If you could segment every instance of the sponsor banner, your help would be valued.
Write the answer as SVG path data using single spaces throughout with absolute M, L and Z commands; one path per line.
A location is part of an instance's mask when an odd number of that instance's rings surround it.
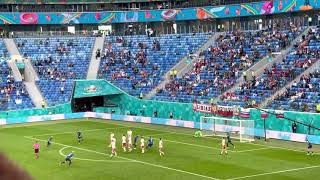
M 167 120 L 168 119 L 158 118 L 151 118 L 151 122 L 152 124 L 156 124 L 165 125 Z
M 195 123 L 192 121 L 184 121 L 184 127 L 191 128 L 195 128 Z
M 214 104 L 202 104 L 195 102 L 193 104 L 193 110 L 196 111 L 208 114 L 213 114 L 218 115 L 223 117 L 227 117 L 238 116 L 240 112 L 239 111 L 239 107 L 237 106 L 222 106 Z
M 165 125 L 176 126 L 176 121 L 175 120 L 167 119 L 165 123 L 163 124 Z
M 5 125 L 6 123 L 6 119 L 0 119 L 0 125 Z

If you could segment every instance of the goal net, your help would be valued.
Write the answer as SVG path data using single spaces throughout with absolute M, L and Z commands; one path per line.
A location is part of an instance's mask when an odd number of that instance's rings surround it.
M 229 133 L 232 138 L 241 140 L 239 141 L 242 142 L 250 142 L 254 141 L 254 120 L 244 120 L 232 119 L 217 117 L 206 117 L 202 116 L 200 119 L 200 130 L 202 131 L 202 135 L 205 136 L 224 136 L 224 137 Z

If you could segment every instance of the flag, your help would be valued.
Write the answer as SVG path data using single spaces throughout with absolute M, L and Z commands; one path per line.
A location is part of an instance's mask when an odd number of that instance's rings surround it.
M 268 112 L 265 111 L 261 111 L 261 118 L 267 118 L 269 116 Z
M 276 118 L 284 118 L 284 112 L 281 110 L 275 110 L 276 116 Z
M 250 118 L 250 109 L 241 108 L 240 113 L 240 117 L 245 118 Z

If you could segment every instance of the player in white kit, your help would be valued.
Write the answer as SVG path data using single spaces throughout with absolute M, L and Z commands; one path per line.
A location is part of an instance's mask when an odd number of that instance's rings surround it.
M 116 149 L 116 139 L 114 136 L 111 140 L 111 153 L 110 157 L 112 157 L 117 156 Z
M 123 152 L 126 152 L 126 145 L 127 147 L 126 142 L 126 137 L 123 133 L 122 140 L 122 146 Z
M 110 142 L 109 147 L 111 147 L 112 138 L 114 137 L 114 133 L 112 131 L 110 134 Z
M 221 155 L 225 155 L 223 154 L 227 155 L 227 148 L 226 144 L 226 140 L 223 136 L 221 143 Z
M 145 149 L 145 142 L 144 137 L 141 137 L 140 144 L 141 149 L 141 153 L 144 153 Z
M 162 138 L 160 138 L 159 141 L 159 150 L 160 156 L 164 156 L 164 150 Z
M 128 146 L 128 151 L 131 152 L 132 150 L 132 131 L 130 128 L 127 132 Z

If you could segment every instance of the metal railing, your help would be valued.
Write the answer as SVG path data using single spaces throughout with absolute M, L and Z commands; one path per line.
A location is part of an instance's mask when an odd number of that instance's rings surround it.
M 41 37 L 64 36 L 86 36 L 90 37 L 95 36 L 99 36 L 99 34 L 92 31 L 75 31 L 75 33 L 71 33 L 66 31 L 41 31 L 43 32 L 37 31 L 27 31 L 23 32 L 13 32 L 13 34 L 8 35 L 11 37 L 17 38 L 15 37 Z

